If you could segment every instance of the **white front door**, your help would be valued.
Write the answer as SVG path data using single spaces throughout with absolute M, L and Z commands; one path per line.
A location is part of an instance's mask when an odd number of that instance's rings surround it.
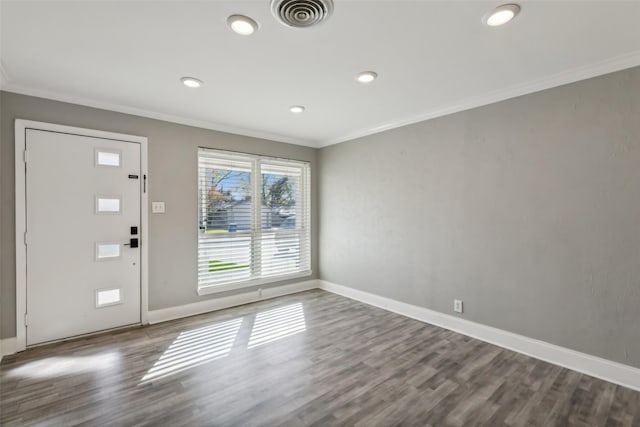
M 38 130 L 26 129 L 26 221 L 27 345 L 35 344 L 127 325 L 140 323 L 141 280 L 140 247 L 135 247 L 141 236 L 141 149 L 138 143 Z

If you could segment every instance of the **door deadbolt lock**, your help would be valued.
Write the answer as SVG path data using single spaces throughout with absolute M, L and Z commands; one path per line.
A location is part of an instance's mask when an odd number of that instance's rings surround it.
M 139 246 L 139 239 L 137 238 L 130 238 L 129 243 L 125 244 L 125 246 L 129 246 L 132 248 L 138 248 Z

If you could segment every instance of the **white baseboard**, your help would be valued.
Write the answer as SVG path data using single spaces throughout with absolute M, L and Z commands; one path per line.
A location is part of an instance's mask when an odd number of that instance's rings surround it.
M 15 336 L 10 338 L 0 339 L 0 362 L 4 356 L 8 355 L 15 354 L 17 350 L 17 339 Z
M 640 369 L 576 351 L 542 341 L 445 314 L 425 308 L 402 302 L 319 279 L 319 288 L 340 295 L 356 300 L 424 322 L 450 330 L 526 355 L 632 389 L 640 391 Z
M 322 280 L 309 280 L 292 284 L 263 289 L 261 295 L 255 291 L 163 309 L 149 311 L 148 316 L 149 323 L 153 324 L 259 301 L 318 288 L 393 312 L 411 318 L 450 330 L 517 352 L 635 390 L 640 391 L 640 369 L 531 338 L 403 302 Z M 16 337 L 0 340 L 0 356 L 15 354 L 17 347 Z
M 318 288 L 318 280 L 308 280 L 302 282 L 262 289 L 262 294 L 258 291 L 246 292 L 239 294 L 220 298 L 216 298 L 190 304 L 149 311 L 147 320 L 149 324 L 153 324 L 200 314 L 213 311 L 245 304 Z M 13 337 L 0 340 L 0 362 L 3 356 L 14 354 L 18 351 L 16 337 Z
M 209 299 L 204 301 L 162 309 L 149 311 L 148 316 L 149 323 L 153 324 L 200 314 L 245 304 L 304 291 L 317 288 L 318 284 L 318 280 L 309 280 L 301 282 L 263 289 L 261 295 L 258 290 L 225 297 Z

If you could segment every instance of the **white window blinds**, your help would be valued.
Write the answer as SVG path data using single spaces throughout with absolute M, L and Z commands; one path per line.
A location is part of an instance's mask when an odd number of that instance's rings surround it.
M 200 293 L 214 292 L 302 275 L 310 274 L 310 204 L 309 167 L 308 163 L 232 153 L 208 149 L 199 149 L 199 229 L 198 252 L 198 288 Z

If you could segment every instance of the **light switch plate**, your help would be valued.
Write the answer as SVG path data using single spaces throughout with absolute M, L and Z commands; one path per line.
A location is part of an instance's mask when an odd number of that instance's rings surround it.
M 153 201 L 152 204 L 152 213 L 165 213 L 165 202 L 155 201 Z

